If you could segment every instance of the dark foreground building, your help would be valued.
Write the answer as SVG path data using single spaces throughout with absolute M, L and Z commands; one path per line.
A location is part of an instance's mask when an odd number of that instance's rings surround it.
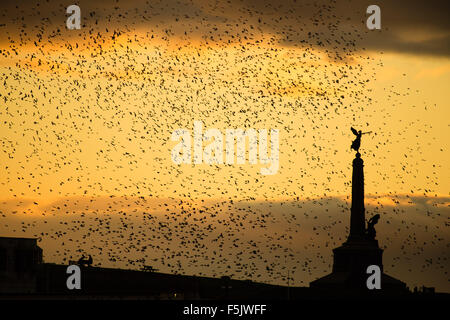
M 333 272 L 329 278 L 325 277 L 327 286 L 330 278 L 337 284 L 336 290 L 325 287 L 311 285 L 311 287 L 291 287 L 272 285 L 242 280 L 234 280 L 226 276 L 215 278 L 169 274 L 147 271 L 127 270 L 86 266 L 80 266 L 81 276 L 81 290 L 73 289 L 69 290 L 66 283 L 69 276 L 67 272 L 68 265 L 62 265 L 47 263 L 42 263 L 42 251 L 36 244 L 36 239 L 14 238 L 0 238 L 0 246 L 2 269 L 0 276 L 0 299 L 142 299 L 165 300 L 252 300 L 256 299 L 273 300 L 312 300 L 357 298 L 384 299 L 389 298 L 412 299 L 425 297 L 449 299 L 449 295 L 436 293 L 429 290 L 413 294 L 405 287 L 400 290 L 348 290 L 341 285 L 350 278 L 347 272 Z
M 287 299 L 289 294 L 294 296 L 300 292 L 305 293 L 309 288 L 290 288 L 248 281 L 234 280 L 226 276 L 219 278 L 213 278 L 159 273 L 155 272 L 106 268 L 86 266 L 80 266 L 81 272 L 81 290 L 68 289 L 66 283 L 69 276 L 67 272 L 68 265 L 61 265 L 42 262 L 42 250 L 37 244 L 37 239 L 29 238 L 20 238 L 0 237 L 0 298 L 60 298 L 122 298 L 167 299 L 243 299 L 248 298 Z
M 194 300 L 203 299 L 250 299 L 254 298 L 277 299 L 288 299 L 289 295 L 293 296 L 306 293 L 309 288 L 290 288 L 248 281 L 234 280 L 226 276 L 219 278 L 213 278 L 159 273 L 155 272 L 106 268 L 86 266 L 80 266 L 81 276 L 81 290 L 74 289 L 69 290 L 66 283 L 69 276 L 67 272 L 68 265 L 61 265 L 42 262 L 42 249 L 37 246 L 36 239 L 16 238 L 0 238 L 0 299 L 20 298 L 43 299 L 69 299 L 78 298 L 107 299 L 111 298 L 130 299 L 136 298 L 141 299 L 173 300 L 184 299 Z
M 0 237 L 0 294 L 17 292 L 28 293 L 34 293 L 37 291 L 36 284 L 38 271 L 38 267 L 42 264 L 42 250 L 39 246 L 38 248 L 36 239 L 22 238 Z

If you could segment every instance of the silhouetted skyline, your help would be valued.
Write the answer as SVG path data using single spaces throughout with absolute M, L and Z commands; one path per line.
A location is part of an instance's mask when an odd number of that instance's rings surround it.
M 369 30 L 366 25 L 368 1 L 235 1 L 220 3 L 212 1 L 162 1 L 149 3 L 133 1 L 81 1 L 81 30 L 69 30 L 66 26 L 66 2 L 25 1 L 18 3 L 7 0 L 0 15 L 0 123 L 0 236 L 36 238 L 44 253 L 44 261 L 63 265 L 91 255 L 93 267 L 140 269 L 147 264 L 162 272 L 232 278 L 287 285 L 304 286 L 330 272 L 333 264 L 331 250 L 344 244 L 350 231 L 352 161 L 355 149 L 364 157 L 365 219 L 358 218 L 354 225 L 365 225 L 370 218 L 379 215 L 376 231 L 386 273 L 407 283 L 411 287 L 426 285 L 449 293 L 448 229 L 450 177 L 448 136 L 450 64 L 448 42 L 448 2 L 381 1 L 381 30 Z M 258 132 L 258 147 L 265 144 L 259 130 L 276 130 L 279 143 L 259 148 L 257 162 L 251 161 L 250 142 L 245 144 L 245 157 L 236 156 L 228 163 L 208 163 L 219 149 L 226 160 L 226 131 L 242 129 Z M 175 131 L 185 128 L 191 138 L 191 162 L 174 163 L 172 150 L 183 141 L 171 139 Z M 193 137 L 194 123 L 202 123 L 205 140 Z M 267 163 L 262 149 L 278 158 Z M 260 173 L 272 164 L 274 175 Z

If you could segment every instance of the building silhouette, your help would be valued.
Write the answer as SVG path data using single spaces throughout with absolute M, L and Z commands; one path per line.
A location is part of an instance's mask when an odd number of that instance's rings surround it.
M 373 222 L 366 230 L 364 199 L 364 164 L 359 152 L 357 152 L 352 165 L 353 169 L 352 178 L 352 198 L 350 222 L 350 231 L 346 242 L 337 248 L 333 249 L 333 268 L 330 274 L 314 281 L 310 283 L 310 287 L 319 290 L 331 291 L 364 292 L 369 290 L 366 283 L 369 276 L 366 272 L 369 265 L 375 265 L 379 267 L 381 271 L 381 291 L 388 293 L 396 293 L 401 294 L 408 291 L 405 283 L 390 276 L 384 273 L 382 259 L 383 250 L 379 247 L 378 242 L 375 238 L 375 231 Z
M 0 294 L 21 292 L 22 293 L 33 293 L 37 292 L 36 281 L 37 281 L 38 269 L 42 262 L 42 249 L 37 246 L 37 240 L 30 238 L 22 238 L 0 237 Z

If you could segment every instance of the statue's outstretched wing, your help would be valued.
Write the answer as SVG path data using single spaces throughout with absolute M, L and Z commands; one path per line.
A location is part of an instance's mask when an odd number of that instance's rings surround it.
M 356 131 L 353 127 L 351 127 L 351 131 L 352 131 L 354 135 L 358 135 L 357 129 Z

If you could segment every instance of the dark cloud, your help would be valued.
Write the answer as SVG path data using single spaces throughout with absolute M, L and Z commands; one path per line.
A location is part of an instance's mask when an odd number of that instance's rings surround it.
M 312 45 L 321 49 L 340 52 L 366 49 L 370 50 L 446 56 L 450 55 L 450 23 L 448 17 L 450 10 L 450 2 L 442 0 L 420 1 L 392 1 L 382 0 L 375 2 L 381 9 L 382 30 L 368 31 L 365 25 L 367 16 L 366 9 L 373 1 L 364 0 L 322 1 L 283 0 L 277 1 L 253 0 L 232 0 L 224 2 L 175 0 L 163 1 L 82 1 L 73 1 L 82 8 L 83 22 L 88 29 L 106 25 L 117 28 L 157 28 L 169 30 L 168 35 L 181 35 L 186 32 L 187 36 L 205 38 L 210 37 L 212 32 L 220 35 L 212 41 L 221 41 L 234 32 L 241 32 L 246 28 L 255 33 L 261 32 L 274 37 L 276 44 L 297 46 Z M 3 10 L 0 32 L 5 31 L 12 35 L 30 31 L 37 26 L 48 28 L 52 26 L 64 29 L 65 19 L 65 9 L 69 4 L 64 2 L 46 1 L 7 1 L 2 2 Z M 237 37 L 246 37 L 245 32 Z
M 286 33 L 283 43 L 295 45 L 305 38 L 304 33 L 298 31 L 309 31 L 321 33 L 317 37 L 327 48 L 333 43 L 333 39 L 339 40 L 343 37 L 355 44 L 359 49 L 364 48 L 381 51 L 391 51 L 416 54 L 450 55 L 450 21 L 447 16 L 450 11 L 450 2 L 443 0 L 419 1 L 421 0 L 405 1 L 381 0 L 376 2 L 367 0 L 322 1 L 276 1 L 276 6 L 269 1 L 245 0 L 246 5 L 258 11 L 268 21 L 272 21 L 265 25 L 267 32 L 280 30 L 280 25 L 292 25 L 292 31 Z M 366 27 L 366 20 L 368 16 L 365 9 L 372 4 L 377 4 L 381 11 L 381 30 L 370 31 Z M 284 19 L 274 22 L 276 17 Z

